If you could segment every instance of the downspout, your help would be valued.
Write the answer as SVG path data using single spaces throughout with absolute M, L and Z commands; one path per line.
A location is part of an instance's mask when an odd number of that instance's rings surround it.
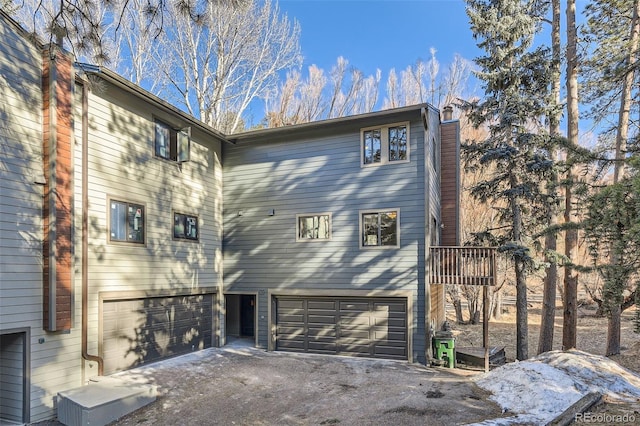
M 81 273 L 82 289 L 82 338 L 81 342 L 82 348 L 82 358 L 87 361 L 97 362 L 98 366 L 98 375 L 103 376 L 103 359 L 98 356 L 88 354 L 88 256 L 89 252 L 88 247 L 88 90 L 86 82 L 82 82 L 82 142 L 82 178 L 81 182 L 82 188 L 82 239 L 81 243 L 82 261 Z

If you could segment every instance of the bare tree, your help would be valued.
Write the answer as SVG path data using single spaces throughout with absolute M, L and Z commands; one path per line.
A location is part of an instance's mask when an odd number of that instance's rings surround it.
M 230 133 L 240 130 L 241 117 L 252 101 L 264 96 L 277 86 L 279 72 L 299 65 L 301 60 L 298 41 L 300 29 L 296 22 L 290 23 L 286 16 L 281 16 L 278 7 L 269 0 L 263 2 L 254 1 L 237 8 L 230 8 L 224 4 L 210 2 L 205 14 L 201 18 L 201 26 L 190 25 L 189 17 L 176 11 L 172 14 L 173 21 L 165 27 L 165 34 L 161 39 L 163 55 L 158 60 L 158 64 L 170 86 L 168 90 L 190 113 L 223 132 Z
M 13 1 L 3 0 L 3 9 L 19 14 L 24 13 L 27 18 L 22 20 L 28 29 L 47 39 L 52 43 L 60 44 L 74 53 L 77 58 L 88 58 L 92 63 L 103 64 L 111 63 L 117 57 L 112 30 L 119 30 L 123 17 L 129 9 L 137 7 L 134 1 L 126 0 L 100 1 L 74 0 L 27 0 Z M 166 0 L 146 0 L 144 10 L 148 27 L 164 29 L 167 22 L 167 16 L 177 11 L 190 19 L 192 23 L 198 23 L 212 2 L 232 9 L 242 6 L 252 0 L 179 0 L 173 3 Z

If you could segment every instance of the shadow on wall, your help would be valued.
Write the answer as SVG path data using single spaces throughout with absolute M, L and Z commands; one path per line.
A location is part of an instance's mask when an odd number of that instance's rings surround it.
M 419 170 L 424 170 L 423 148 L 414 140 L 411 147 L 411 163 L 369 168 L 361 168 L 359 129 L 349 129 L 337 140 L 331 135 L 307 135 L 307 141 L 299 143 L 274 141 L 252 146 L 225 147 L 225 206 L 224 223 L 225 291 L 245 291 L 259 289 L 279 290 L 283 295 L 290 289 L 313 291 L 332 290 L 366 290 L 369 295 L 375 295 L 376 291 L 415 290 L 419 302 L 425 298 L 425 276 L 419 273 L 425 257 L 424 224 L 425 178 Z M 400 208 L 400 248 L 360 248 L 359 211 Z M 296 242 L 296 214 L 329 212 L 333 218 L 331 240 Z M 409 330 L 417 336 L 424 332 L 424 323 L 409 324 Z M 413 305 L 418 318 L 424 317 L 424 302 Z M 262 342 L 267 342 L 267 331 L 263 326 L 259 335 Z M 413 350 L 423 352 L 418 343 Z
M 213 315 L 214 292 L 221 280 L 214 266 L 220 243 L 214 212 L 218 202 L 209 194 L 214 193 L 214 149 L 192 141 L 190 162 L 182 164 L 155 158 L 153 123 L 125 106 L 129 104 L 120 100 L 103 85 L 95 85 L 93 95 L 109 102 L 108 120 L 96 110 L 90 112 L 89 124 L 90 188 L 89 192 L 90 230 L 89 288 L 94 295 L 101 291 L 122 292 L 138 291 L 145 295 L 135 299 L 103 301 L 103 325 L 102 352 L 105 362 L 105 373 L 128 368 L 162 358 L 214 346 Z M 109 243 L 109 206 L 106 200 L 111 199 L 143 204 L 145 209 L 145 243 Z M 174 212 L 198 216 L 198 241 L 174 238 Z M 105 141 L 109 144 L 109 154 L 103 154 Z M 99 140 L 109 134 L 110 141 Z

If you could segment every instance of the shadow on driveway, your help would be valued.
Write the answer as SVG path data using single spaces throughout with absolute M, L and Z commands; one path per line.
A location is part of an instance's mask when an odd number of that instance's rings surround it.
M 221 348 L 213 348 L 159 362 L 117 374 L 115 376 L 157 385 L 159 396 L 155 402 L 117 421 L 114 425 L 334 425 L 453 425 L 470 423 L 501 416 L 501 411 L 497 405 L 487 399 L 488 394 L 471 382 L 469 371 L 429 368 L 404 362 L 332 356 L 268 352 L 250 347 L 238 342 Z

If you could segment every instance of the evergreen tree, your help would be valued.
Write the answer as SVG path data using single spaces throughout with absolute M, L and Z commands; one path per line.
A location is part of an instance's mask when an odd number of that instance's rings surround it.
M 620 353 L 620 338 L 621 316 L 624 302 L 623 291 L 631 286 L 630 281 L 636 268 L 640 266 L 632 251 L 638 236 L 634 230 L 638 218 L 637 201 L 633 192 L 634 178 L 626 176 L 626 163 L 630 161 L 636 165 L 636 155 L 628 151 L 627 145 L 630 135 L 632 109 L 638 110 L 638 87 L 634 83 L 640 74 L 638 67 L 640 60 L 640 0 L 596 0 L 587 7 L 588 23 L 584 37 L 595 45 L 591 56 L 585 65 L 585 81 L 589 98 L 595 105 L 591 115 L 600 123 L 610 118 L 617 124 L 605 130 L 605 136 L 614 141 L 613 147 L 605 147 L 612 151 L 611 161 L 606 161 L 603 170 L 609 170 L 608 165 L 612 164 L 613 171 L 611 185 L 601 189 L 588 199 L 585 227 L 594 260 L 601 260 L 604 251 L 609 261 L 595 265 L 604 280 L 603 307 L 609 317 L 606 354 L 612 355 Z M 637 136 L 638 128 L 636 123 L 634 130 Z
M 485 55 L 475 60 L 480 69 L 476 75 L 482 80 L 485 93 L 484 99 L 469 105 L 469 116 L 474 126 L 488 126 L 488 137 L 481 141 L 471 141 L 464 146 L 468 166 L 486 171 L 485 179 L 477 183 L 471 190 L 474 196 L 498 209 L 500 223 L 481 235 L 498 245 L 498 250 L 508 256 L 513 265 L 516 283 L 516 334 L 517 360 L 528 359 L 527 274 L 535 264 L 532 250 L 534 242 L 533 234 L 545 225 L 546 207 L 550 201 L 541 183 L 547 180 L 553 168 L 553 161 L 549 156 L 551 140 L 542 121 L 549 113 L 550 98 L 551 58 L 549 49 L 542 47 L 533 49 L 534 36 L 539 32 L 546 5 L 527 0 L 467 0 L 467 11 L 474 36 Z

